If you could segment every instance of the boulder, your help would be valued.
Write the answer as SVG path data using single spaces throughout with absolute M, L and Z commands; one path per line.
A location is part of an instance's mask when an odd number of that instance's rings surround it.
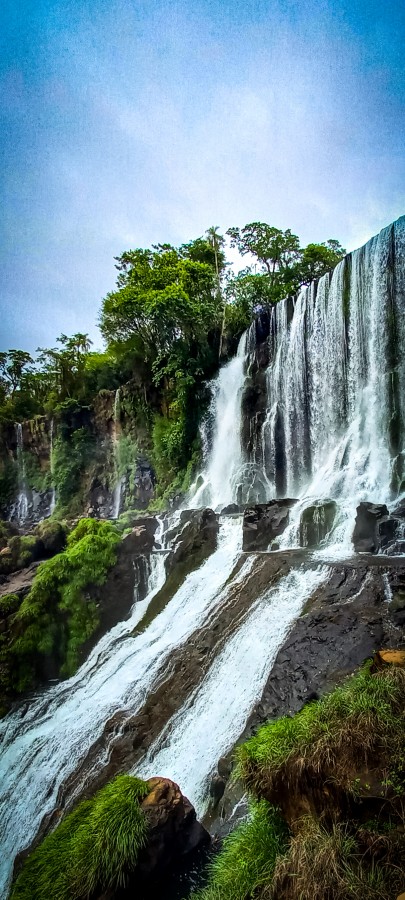
M 173 540 L 173 546 L 165 561 L 167 575 L 179 564 L 198 554 L 199 563 L 216 549 L 219 527 L 218 518 L 215 512 L 209 508 L 204 509 L 184 510 L 180 515 L 180 530 L 176 533 L 167 535 L 168 541 Z
M 356 552 L 366 552 L 373 553 L 379 551 L 381 544 L 381 540 L 379 530 L 379 526 L 383 524 L 382 520 L 386 521 L 389 516 L 389 512 L 386 504 L 374 504 L 370 502 L 361 502 L 357 508 L 356 515 L 355 525 L 352 537 L 354 548 Z
M 239 505 L 236 503 L 231 503 L 223 508 L 221 511 L 221 515 L 232 515 L 237 514 L 241 512 Z
M 141 805 L 148 821 L 148 836 L 146 845 L 140 853 L 136 867 L 127 877 L 125 887 L 106 891 L 96 900 L 119 900 L 135 896 L 140 900 L 155 898 L 161 900 L 166 896 L 167 885 L 171 883 L 172 868 L 187 867 L 188 858 L 193 858 L 197 850 L 209 846 L 211 840 L 207 830 L 197 821 L 195 811 L 189 800 L 183 796 L 177 784 L 167 778 L 157 777 L 149 779 L 150 792 Z
M 292 499 L 284 499 L 280 500 L 274 500 L 264 504 L 256 504 L 245 509 L 243 524 L 243 551 L 248 552 L 264 551 L 268 550 L 274 539 L 281 535 L 289 523 L 289 511 L 296 501 Z
M 302 511 L 300 522 L 300 546 L 310 549 L 316 549 L 332 529 L 335 519 L 337 508 L 336 502 L 332 500 L 319 500 Z

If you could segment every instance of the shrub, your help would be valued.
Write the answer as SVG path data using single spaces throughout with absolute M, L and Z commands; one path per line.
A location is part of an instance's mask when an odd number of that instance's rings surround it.
M 89 596 L 87 590 L 90 585 L 102 585 L 110 568 L 116 560 L 116 548 L 121 538 L 111 523 L 90 519 L 83 519 L 69 536 L 67 550 L 39 565 L 31 588 L 20 607 L 14 621 L 14 635 L 8 650 L 13 660 L 13 687 L 18 693 L 31 686 L 36 673 L 40 676 L 43 668 L 44 657 L 53 655 L 61 675 L 68 676 L 74 673 L 79 662 L 80 649 L 95 631 L 99 622 L 96 604 Z
M 398 894 L 403 886 L 403 874 L 405 863 L 405 839 L 402 831 L 391 832 L 389 837 L 374 833 L 367 833 L 362 829 L 356 832 L 347 824 L 334 824 L 329 831 L 311 817 L 307 817 L 300 821 L 298 833 L 293 836 L 288 852 L 277 860 L 272 880 L 258 895 L 258 900 L 335 900 L 390 900 Z
M 259 886 L 271 879 L 278 854 L 283 853 L 287 846 L 287 829 L 277 810 L 262 800 L 252 804 L 250 819 L 242 824 L 231 834 L 225 838 L 222 850 L 213 860 L 209 867 L 209 879 L 207 887 L 193 895 L 193 900 L 243 900 L 252 897 Z
M 355 794 L 357 789 L 352 779 L 354 769 L 384 761 L 392 776 L 405 765 L 405 731 L 403 721 L 405 670 L 393 666 L 370 675 L 370 664 L 366 664 L 361 670 L 319 701 L 308 704 L 292 718 L 286 717 L 265 725 L 250 739 L 237 750 L 237 769 L 247 786 L 258 795 L 277 796 L 279 790 L 287 791 L 298 784 L 304 769 L 316 779 L 327 774 L 330 780 Z
M 11 900 L 81 900 L 94 894 L 125 885 L 128 873 L 135 868 L 139 853 L 147 840 L 147 821 L 139 803 L 149 792 L 148 784 L 140 779 L 122 774 L 103 788 L 90 800 L 83 801 L 29 856 L 12 889 Z

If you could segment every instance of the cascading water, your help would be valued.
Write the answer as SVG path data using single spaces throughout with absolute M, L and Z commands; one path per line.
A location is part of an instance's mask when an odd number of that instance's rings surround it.
M 28 507 L 29 503 L 27 489 L 25 463 L 24 457 L 23 440 L 22 425 L 16 422 L 15 426 L 16 432 L 17 454 L 18 478 L 18 494 L 16 508 L 16 517 L 19 525 L 23 525 L 28 517 Z
M 136 770 L 140 777 L 150 777 L 152 772 L 162 773 L 181 785 L 183 791 L 195 806 L 199 817 L 205 813 L 208 800 L 209 777 L 216 771 L 218 759 L 230 750 L 242 732 L 253 705 L 260 697 L 276 654 L 292 623 L 299 614 L 305 601 L 326 577 L 326 568 L 293 571 L 282 580 L 278 587 L 270 589 L 254 603 L 244 620 L 216 659 L 204 680 L 170 722 Z
M 113 494 L 113 509 L 112 513 L 114 519 L 119 517 L 121 505 L 122 479 L 120 473 L 120 447 L 118 430 L 119 426 L 119 401 L 120 389 L 117 389 L 115 394 L 114 405 L 113 434 L 112 438 L 113 442 L 114 463 L 115 475 L 116 481 Z
M 54 420 L 52 417 L 50 425 L 50 470 L 52 482 L 52 490 L 50 506 L 50 514 L 52 515 L 55 510 L 56 504 L 56 493 L 54 483 L 54 424 Z
M 291 514 L 291 524 L 279 542 L 286 547 L 298 543 L 301 514 L 310 503 L 315 506 L 318 531 L 323 534 L 336 502 L 338 513 L 324 543 L 327 556 L 348 551 L 356 504 L 364 498 L 387 503 L 401 466 L 404 438 L 405 370 L 405 275 L 400 263 L 405 255 L 405 219 L 400 220 L 339 264 L 333 273 L 302 291 L 296 301 L 282 301 L 270 313 L 269 364 L 265 378 L 268 405 L 254 440 L 244 447 L 243 397 L 255 350 L 253 328 L 241 338 L 236 358 L 222 368 L 212 386 L 213 398 L 207 422 L 207 440 L 203 471 L 189 496 L 189 505 L 220 508 L 232 502 L 249 502 L 281 496 L 300 497 Z M 239 580 L 243 591 L 243 579 L 256 563 L 252 554 L 234 574 L 241 550 L 241 517 L 222 517 L 217 548 L 197 570 L 188 575 L 166 605 L 138 634 L 133 634 L 164 579 L 165 552 L 152 553 L 148 598 L 134 605 L 130 618 L 103 637 L 74 677 L 50 688 L 28 706 L 20 706 L 0 722 L 2 797 L 0 801 L 0 820 L 4 829 L 0 890 L 8 884 L 14 855 L 32 840 L 44 815 L 54 808 L 60 785 L 73 773 L 94 741 L 102 734 L 104 723 L 120 709 L 135 714 L 155 686 L 174 649 L 184 648 L 198 628 L 211 627 Z M 271 670 L 275 655 L 307 598 L 328 576 L 328 569 L 321 565 L 317 568 L 295 568 L 260 595 L 234 624 L 234 632 L 167 724 L 135 771 L 146 776 L 161 774 L 174 778 L 202 812 L 206 807 L 207 785 L 219 757 L 228 751 L 239 736 Z M 114 407 L 114 452 L 118 452 L 118 391 Z M 108 745 L 93 764 L 102 769 L 109 751 Z M 114 511 L 118 516 L 120 498 L 114 498 Z M 165 541 L 162 522 L 157 542 Z M 319 504 L 321 499 L 330 498 L 329 506 Z
M 199 479 L 197 490 L 192 488 L 190 494 L 190 503 L 194 506 L 209 506 L 215 509 L 230 503 L 238 496 L 238 490 L 243 486 L 243 468 L 245 460 L 241 438 L 241 398 L 245 381 L 246 359 L 246 335 L 242 335 L 236 356 L 222 368 L 212 385 L 212 400 L 207 422 L 203 424 L 213 427 L 212 450 L 208 451 L 209 441 L 205 441 L 207 456 L 204 469 Z
M 405 216 L 336 265 L 334 271 L 301 291 L 295 302 L 283 300 L 271 312 L 269 343 L 270 361 L 266 374 L 267 412 L 259 435 L 250 454 L 240 445 L 241 421 L 240 399 L 243 393 L 242 349 L 245 338 L 241 339 L 239 361 L 234 360 L 219 373 L 214 392 L 213 409 L 216 419 L 212 452 L 203 473 L 203 483 L 190 502 L 197 505 L 210 502 L 216 506 L 244 499 L 259 501 L 279 496 L 299 497 L 289 530 L 281 544 L 292 547 L 297 541 L 301 511 L 314 499 L 330 498 L 338 502 L 338 514 L 330 543 L 348 553 L 356 506 L 361 500 L 388 502 L 395 491 L 394 479 L 398 460 L 403 462 L 405 410 L 405 305 L 404 294 Z M 240 489 L 241 475 L 250 478 L 249 464 L 260 464 L 264 473 L 259 493 L 254 498 L 254 485 L 245 483 Z M 232 415 L 233 425 L 228 423 L 227 412 Z
M 162 664 L 176 646 L 184 643 L 191 634 L 223 599 L 226 584 L 241 552 L 241 518 L 222 521 L 217 549 L 202 566 L 187 577 L 171 601 L 143 632 L 133 637 L 133 630 L 143 616 L 152 597 L 164 581 L 164 553 L 152 554 L 153 567 L 149 581 L 152 591 L 144 601 L 135 604 L 129 619 L 118 625 L 102 638 L 75 676 L 49 689 L 27 708 L 19 708 L 0 722 L 0 742 L 2 746 L 0 769 L 2 792 L 0 803 L 0 818 L 3 828 L 3 854 L 0 860 L 0 896 L 9 877 L 13 858 L 34 836 L 45 813 L 54 807 L 59 786 L 74 769 L 90 745 L 101 733 L 106 720 L 119 709 L 137 710 L 152 687 Z M 99 759 L 100 768 L 106 760 Z

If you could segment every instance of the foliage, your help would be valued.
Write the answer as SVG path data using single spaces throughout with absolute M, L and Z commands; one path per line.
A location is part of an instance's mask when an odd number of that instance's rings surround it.
M 147 821 L 140 804 L 149 791 L 148 783 L 127 775 L 120 775 L 104 787 L 90 800 L 83 801 L 28 857 L 12 889 L 11 900 L 65 900 L 84 900 L 92 895 L 124 886 L 128 875 L 135 868 L 139 854 L 147 839 Z
M 18 595 L 13 593 L 9 593 L 4 595 L 0 597 L 0 617 L 4 618 L 8 616 L 17 610 L 19 606 L 21 601 Z
M 354 759 L 357 766 L 384 760 L 391 777 L 405 765 L 405 731 L 403 727 L 403 695 L 405 684 L 405 670 L 394 667 L 370 675 L 368 663 L 361 670 L 319 701 L 308 704 L 292 718 L 284 717 L 265 725 L 251 738 L 237 750 L 238 769 L 248 787 L 260 796 L 263 790 L 268 797 L 282 788 L 286 790 L 298 782 L 305 767 L 317 777 L 328 774 L 329 778 L 356 795 L 357 787 L 352 781 Z
M 81 648 L 94 632 L 99 622 L 96 604 L 88 595 L 89 585 L 101 585 L 116 559 L 116 548 L 120 538 L 112 523 L 83 518 L 69 536 L 67 549 L 39 566 L 30 591 L 24 599 L 13 621 L 12 637 L 0 655 L 7 672 L 6 680 L 1 686 L 3 690 L 19 693 L 31 686 L 42 674 L 47 658 L 52 657 L 61 675 L 66 676 L 73 674 L 79 662 Z
M 344 823 L 336 823 L 328 830 L 311 817 L 305 817 L 300 821 L 298 831 L 292 838 L 288 852 L 277 859 L 273 878 L 258 894 L 258 900 L 301 900 L 306 897 L 315 900 L 367 900 L 390 900 L 400 892 L 403 886 L 403 873 L 405 865 L 405 841 L 403 830 L 390 830 L 389 836 L 376 831 L 368 832 L 364 827 L 357 830 Z
M 58 507 L 62 509 L 68 507 L 72 510 L 72 498 L 80 494 L 82 476 L 94 455 L 94 439 L 91 433 L 84 427 L 80 427 L 74 430 L 60 431 L 54 445 L 53 468 L 53 479 L 57 497 Z
M 264 800 L 252 804 L 250 818 L 225 838 L 222 850 L 212 861 L 209 868 L 209 879 L 207 887 L 193 895 L 194 900 L 245 900 L 254 896 L 259 886 L 271 879 L 278 854 L 285 852 L 287 845 L 287 829 L 277 810 Z

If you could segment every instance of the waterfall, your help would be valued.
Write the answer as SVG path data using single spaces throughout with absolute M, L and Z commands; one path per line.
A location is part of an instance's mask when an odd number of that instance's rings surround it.
M 29 503 L 27 489 L 25 463 L 24 457 L 22 425 L 16 422 L 15 427 L 16 431 L 17 453 L 18 481 L 18 494 L 16 508 L 16 516 L 19 525 L 23 525 L 28 517 L 28 505 Z
M 323 567 L 313 571 L 300 569 L 289 573 L 277 587 L 268 589 L 252 606 L 245 618 L 212 665 L 207 675 L 200 685 L 169 723 L 135 771 L 141 777 L 150 777 L 153 772 L 163 773 L 181 785 L 183 791 L 195 806 L 199 817 L 205 813 L 208 799 L 209 780 L 216 770 L 218 759 L 230 751 L 242 732 L 254 703 L 259 700 L 277 652 L 292 623 L 299 614 L 306 600 L 326 577 L 327 570 Z
M 112 514 L 114 519 L 119 517 L 121 505 L 122 477 L 120 474 L 120 447 L 118 430 L 119 428 L 119 399 L 120 389 L 118 388 L 115 393 L 114 406 L 113 433 L 112 437 L 113 443 L 115 478 L 116 481 L 113 494 L 113 509 Z
M 395 494 L 395 468 L 404 451 L 405 395 L 405 309 L 404 290 L 405 216 L 340 262 L 333 271 L 302 290 L 294 301 L 284 300 L 271 310 L 269 344 L 270 361 L 265 374 L 267 408 L 263 423 L 251 450 L 241 442 L 244 386 L 252 352 L 252 330 L 241 338 L 237 357 L 221 370 L 214 384 L 211 416 L 214 421 L 212 449 L 192 498 L 193 504 L 209 503 L 216 507 L 233 502 L 257 502 L 283 496 L 300 498 L 296 509 L 297 521 L 288 537 L 292 546 L 298 529 L 300 511 L 311 499 L 330 498 L 338 502 L 339 512 L 333 538 L 335 544 L 349 549 L 355 509 L 360 501 L 388 502 Z M 256 484 L 254 472 L 259 463 L 262 473 L 261 481 Z
M 308 598 L 329 577 L 328 558 L 351 552 L 350 538 L 357 504 L 363 499 L 386 503 L 398 493 L 405 431 L 405 224 L 404 217 L 340 262 L 333 272 L 270 310 L 268 352 L 260 357 L 269 364 L 260 371 L 263 404 L 259 416 L 248 420 L 250 393 L 258 368 L 255 327 L 242 336 L 236 357 L 223 367 L 212 384 L 212 402 L 203 426 L 204 463 L 188 498 L 189 506 L 209 505 L 217 510 L 233 502 L 240 504 L 286 496 L 298 498 L 279 545 L 291 548 L 299 543 L 302 512 L 313 504 L 319 535 L 326 531 L 328 513 L 334 521 L 311 568 L 296 567 L 273 583 L 264 583 L 230 623 L 217 635 L 217 655 L 206 656 L 199 682 L 185 690 L 178 708 L 134 770 L 145 777 L 159 774 L 173 778 L 196 805 L 200 815 L 206 808 L 208 783 L 220 756 L 228 752 L 243 730 L 253 705 L 260 697 L 277 652 Z M 257 575 L 258 558 L 252 553 L 241 562 L 242 516 L 221 516 L 217 547 L 198 569 L 188 574 L 163 606 L 149 607 L 165 579 L 165 551 L 181 513 L 161 521 L 154 541 L 161 547 L 149 557 L 148 597 L 134 604 L 129 618 L 104 635 L 73 678 L 49 687 L 28 704 L 21 704 L 0 722 L 1 778 L 0 818 L 4 833 L 0 869 L 0 892 L 7 890 L 14 856 L 32 841 L 44 815 L 54 809 L 60 787 L 77 769 L 90 747 L 102 736 L 105 723 L 118 712 L 134 716 L 162 682 L 162 672 L 173 666 L 174 653 L 194 651 L 194 634 L 203 628 L 213 634 L 223 608 L 234 613 L 232 590 L 250 597 L 244 579 Z M 119 391 L 115 392 L 113 437 L 116 480 L 114 515 L 120 510 Z M 27 513 L 21 425 L 16 425 L 19 469 L 19 522 Z M 96 773 L 105 766 L 112 746 L 107 742 L 92 764 Z
M 212 397 L 210 409 L 203 425 L 203 445 L 206 457 L 204 469 L 196 485 L 190 489 L 190 505 L 195 506 L 209 506 L 215 509 L 230 503 L 237 498 L 244 483 L 243 468 L 246 458 L 242 448 L 241 431 L 241 399 L 245 380 L 247 335 L 243 335 L 239 343 L 236 356 L 222 368 L 212 384 Z M 207 433 L 209 429 L 213 429 L 211 450 Z
M 52 484 L 52 490 L 50 506 L 50 514 L 52 515 L 55 509 L 56 503 L 56 494 L 54 482 L 54 448 L 53 444 L 54 432 L 54 420 L 52 417 L 50 425 L 50 469 Z
M 145 630 L 134 636 L 133 631 L 144 615 L 152 598 L 162 584 L 164 577 L 164 554 L 152 554 L 149 596 L 144 601 L 134 604 L 130 618 L 120 623 L 101 639 L 77 673 L 73 677 L 50 688 L 27 707 L 23 705 L 0 721 L 0 741 L 2 748 L 0 763 L 0 779 L 2 786 L 0 802 L 0 820 L 3 826 L 3 852 L 0 858 L 0 897 L 10 876 L 14 855 L 32 840 L 44 815 L 55 807 L 59 785 L 74 769 L 90 745 L 101 734 L 105 721 L 119 709 L 136 712 L 153 686 L 164 661 L 168 660 L 175 647 L 185 643 L 189 637 L 224 599 L 227 591 L 226 584 L 239 557 L 242 543 L 241 519 L 228 518 L 221 523 L 217 550 L 195 571 L 188 576 L 170 602 L 153 620 Z M 106 761 L 99 758 L 100 766 Z

